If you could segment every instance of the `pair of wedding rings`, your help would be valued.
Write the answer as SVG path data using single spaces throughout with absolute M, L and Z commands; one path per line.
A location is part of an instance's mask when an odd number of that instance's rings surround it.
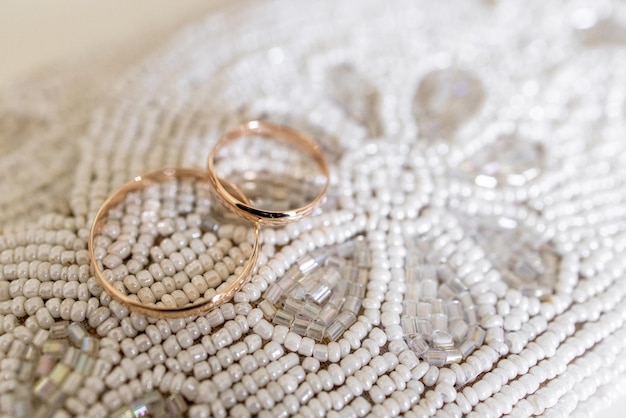
M 329 167 L 318 144 L 312 139 L 298 131 L 282 126 L 259 121 L 252 121 L 226 133 L 218 140 L 209 155 L 206 170 L 182 168 L 167 168 L 136 177 L 122 186 L 105 201 L 96 215 L 91 228 L 89 240 L 89 253 L 95 277 L 103 288 L 115 299 L 123 303 L 132 310 L 150 316 L 164 318 L 175 318 L 199 315 L 230 301 L 249 279 L 256 265 L 259 253 L 260 229 L 262 225 L 280 226 L 297 221 L 312 214 L 323 202 L 329 187 Z M 220 203 L 237 216 L 251 222 L 254 232 L 251 252 L 247 261 L 237 276 L 208 298 L 200 298 L 199 302 L 187 304 L 183 306 L 167 306 L 155 303 L 145 303 L 137 297 L 130 297 L 119 290 L 115 285 L 110 271 L 105 273 L 102 252 L 98 252 L 97 237 L 103 233 L 110 212 L 122 205 L 130 194 L 140 192 L 152 186 L 182 179 L 204 182 L 210 184 L 214 195 Z M 240 188 L 218 174 L 216 170 L 216 159 L 221 149 L 245 137 L 260 137 L 279 142 L 313 161 L 324 180 L 314 198 L 302 206 L 283 210 L 270 210 L 255 206 Z

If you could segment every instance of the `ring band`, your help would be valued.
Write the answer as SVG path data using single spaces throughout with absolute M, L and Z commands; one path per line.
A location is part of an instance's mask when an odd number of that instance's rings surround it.
M 122 186 L 104 202 L 95 217 L 90 232 L 88 247 L 90 258 L 92 262 L 95 277 L 103 288 L 115 299 L 125 304 L 133 311 L 157 318 L 179 318 L 199 315 L 215 308 L 231 300 L 235 294 L 248 280 L 256 264 L 259 252 L 260 226 L 258 222 L 254 222 L 254 240 L 250 257 L 247 263 L 239 275 L 221 291 L 214 295 L 210 299 L 180 307 L 169 307 L 153 306 L 139 302 L 119 292 L 105 276 L 96 259 L 95 248 L 95 240 L 97 235 L 101 233 L 108 212 L 122 203 L 128 194 L 145 188 L 152 185 L 178 179 L 189 178 L 202 181 L 211 182 L 206 172 L 196 169 L 174 168 L 168 168 L 149 173 L 135 178 Z M 232 188 L 234 194 L 238 192 L 236 188 Z M 245 196 L 241 195 L 242 200 L 246 200 Z
M 243 217 L 255 223 L 278 226 L 297 221 L 312 214 L 315 209 L 321 204 L 329 188 L 329 168 L 318 144 L 311 138 L 295 130 L 282 126 L 260 121 L 251 121 L 236 128 L 226 133 L 217 141 L 208 158 L 207 169 L 209 178 L 219 199 L 228 207 Z M 311 202 L 304 206 L 286 211 L 275 211 L 256 208 L 233 195 L 224 186 L 225 180 L 219 177 L 215 171 L 215 159 L 219 151 L 226 145 L 240 138 L 249 135 L 256 135 L 276 140 L 297 148 L 309 156 L 315 161 L 326 180 L 321 191 Z

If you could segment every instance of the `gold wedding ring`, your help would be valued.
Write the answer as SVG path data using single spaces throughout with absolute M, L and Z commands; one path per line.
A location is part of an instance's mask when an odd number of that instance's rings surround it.
M 251 121 L 236 128 L 226 133 L 219 139 L 209 155 L 207 166 L 208 175 L 218 197 L 225 205 L 244 218 L 265 225 L 281 226 L 299 220 L 312 214 L 323 202 L 329 187 L 329 168 L 318 144 L 311 138 L 293 129 L 283 126 L 260 121 Z M 314 160 L 324 178 L 324 183 L 319 193 L 307 204 L 301 207 L 281 211 L 277 210 L 267 210 L 252 206 L 250 203 L 230 192 L 226 186 L 227 182 L 215 172 L 215 162 L 218 152 L 227 145 L 244 137 L 257 136 L 275 140 L 300 151 Z
M 172 181 L 186 179 L 210 183 L 207 173 L 199 169 L 169 168 L 136 177 L 131 181 L 122 186 L 104 202 L 96 215 L 90 232 L 89 243 L 89 253 L 96 278 L 105 291 L 115 299 L 128 306 L 132 310 L 150 316 L 160 318 L 174 318 L 187 317 L 199 315 L 215 308 L 231 300 L 234 296 L 248 280 L 257 262 L 259 250 L 260 228 L 259 223 L 252 223 L 254 230 L 254 235 L 251 254 L 239 274 L 218 292 L 208 298 L 201 298 L 198 303 L 193 303 L 183 306 L 171 307 L 145 303 L 134 299 L 124 294 L 117 289 L 110 278 L 110 270 L 108 279 L 102 264 L 102 260 L 96 255 L 96 238 L 101 234 L 110 211 L 119 207 L 130 193 L 141 191 L 151 186 Z M 237 189 L 232 189 L 231 193 L 237 194 Z M 245 202 L 245 196 L 238 196 Z

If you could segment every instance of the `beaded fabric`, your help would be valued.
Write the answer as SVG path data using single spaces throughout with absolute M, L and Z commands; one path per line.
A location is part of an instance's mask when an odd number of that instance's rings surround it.
M 390 416 L 589 416 L 624 393 L 626 382 L 625 184 L 626 86 L 626 7 L 622 2 L 510 1 L 377 1 L 373 0 L 297 2 L 274 0 L 226 10 L 184 30 L 144 60 L 122 71 L 114 65 L 100 68 L 93 78 L 68 70 L 0 94 L 0 228 L 0 412 L 2 416 L 172 417 L 323 416 L 333 417 Z M 209 151 L 221 133 L 250 119 L 266 119 L 300 129 L 320 141 L 331 164 L 331 188 L 327 202 L 316 215 L 281 229 L 264 228 L 257 272 L 231 302 L 203 316 L 177 320 L 157 320 L 132 313 L 101 290 L 93 276 L 86 247 L 90 222 L 107 195 L 136 175 L 165 167 L 204 167 Z

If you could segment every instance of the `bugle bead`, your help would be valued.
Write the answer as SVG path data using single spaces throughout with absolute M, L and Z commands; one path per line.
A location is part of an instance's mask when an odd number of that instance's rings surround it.
M 359 311 L 362 303 L 360 298 L 353 296 L 347 296 L 342 307 L 343 310 L 346 311 L 350 312 L 356 315 Z
M 50 356 L 55 358 L 59 358 L 63 356 L 68 348 L 68 344 L 66 340 L 48 340 L 43 344 L 42 349 L 42 353 Z
M 485 340 L 488 344 L 499 343 L 505 342 L 504 341 L 504 330 L 503 326 L 498 326 L 496 327 L 488 328 L 486 331 L 485 336 Z
M 435 349 L 430 349 L 423 353 L 422 355 L 425 361 L 434 366 L 440 367 L 446 365 L 446 355 L 443 350 Z
M 68 331 L 69 321 L 60 321 L 53 324 L 52 324 L 49 330 L 50 334 L 49 335 L 51 339 L 55 339 L 66 338 L 68 335 Z
M 466 321 L 469 325 L 473 325 L 478 323 L 478 314 L 477 309 L 473 306 L 464 309 L 464 317 Z
M 417 334 L 410 334 L 405 337 L 407 344 L 415 353 L 415 354 L 419 356 L 425 353 L 429 348 L 428 344 L 421 335 Z
M 306 336 L 315 340 L 319 342 L 323 340 L 325 326 L 317 322 L 313 322 L 309 324 L 309 325 L 306 332 Z
M 301 336 L 306 336 L 307 331 L 311 321 L 310 319 L 296 318 L 293 322 L 291 328 L 292 331 L 297 334 Z
M 460 351 L 463 358 L 466 358 L 477 348 L 475 344 L 471 340 L 467 339 L 463 341 L 456 348 Z
M 294 314 L 293 314 L 282 309 L 278 309 L 280 310 L 277 310 L 272 320 L 272 324 L 279 325 L 290 326 L 294 319 Z
M 432 307 L 431 303 L 427 302 L 418 302 L 417 305 L 417 317 L 420 319 L 429 319 L 431 316 L 432 311 Z
M 317 304 L 310 301 L 308 301 L 303 304 L 299 314 L 307 318 L 313 319 L 317 318 L 320 314 L 321 310 L 321 307 Z
M 91 355 L 96 355 L 98 351 L 99 347 L 99 343 L 98 340 L 92 337 L 85 337 L 82 341 L 80 347 L 81 351 Z
M 277 310 L 274 305 L 267 300 L 264 300 L 259 303 L 259 307 L 263 313 L 265 319 L 269 321 L 272 321 L 277 311 Z
M 448 302 L 447 310 L 449 319 L 452 320 L 457 319 L 461 319 L 464 317 L 464 313 L 463 308 L 459 300 L 452 300 Z
M 324 324 L 328 324 L 333 320 L 335 319 L 339 312 L 338 309 L 337 309 L 332 306 L 327 304 L 322 309 L 318 317 L 318 321 Z
M 352 312 L 347 311 L 343 311 L 337 316 L 336 320 L 340 321 L 343 324 L 346 329 L 353 325 L 356 321 L 356 315 Z
M 88 336 L 86 330 L 78 323 L 71 323 L 67 329 L 68 333 L 68 337 L 73 344 L 77 347 L 80 347 L 83 339 Z
M 437 295 L 437 284 L 436 280 L 428 279 L 422 280 L 422 286 L 421 291 L 422 295 L 422 299 L 426 301 L 432 301 L 436 299 Z
M 342 335 L 346 328 L 339 320 L 335 319 L 329 326 L 327 326 L 324 332 L 325 337 L 328 342 L 332 342 L 335 341 Z
M 448 349 L 454 347 L 454 342 L 452 337 L 449 333 L 442 331 L 435 330 L 431 335 L 431 340 L 433 345 L 440 348 L 444 349 Z
M 482 345 L 485 339 L 486 334 L 485 330 L 481 327 L 477 325 L 472 325 L 469 329 L 467 335 L 468 339 L 470 340 L 478 347 Z
M 430 320 L 428 319 L 418 319 L 417 322 L 417 327 L 418 333 L 424 336 L 426 336 L 430 335 L 433 331 L 432 325 Z
M 274 283 L 270 285 L 264 295 L 264 300 L 274 305 L 277 304 L 283 295 L 284 291 L 278 284 Z
M 445 364 L 460 363 L 463 359 L 463 357 L 461 351 L 455 348 L 451 349 L 449 349 L 444 351 L 445 357 Z
M 455 341 L 462 341 L 468 333 L 469 327 L 465 321 L 461 319 L 456 319 L 449 322 L 448 326 L 448 330 L 453 337 Z

